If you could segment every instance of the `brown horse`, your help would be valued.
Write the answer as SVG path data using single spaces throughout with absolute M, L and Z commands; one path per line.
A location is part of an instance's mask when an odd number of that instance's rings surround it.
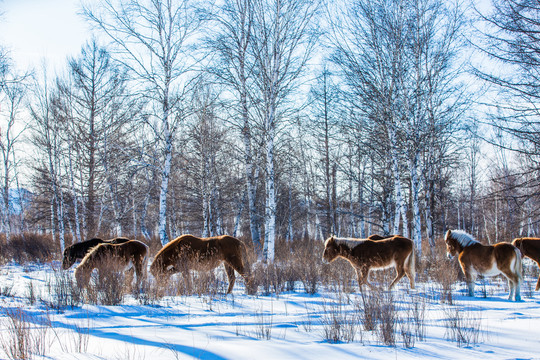
M 150 271 L 154 277 L 165 283 L 171 275 L 181 271 L 186 277 L 191 269 L 198 270 L 209 271 L 224 263 L 229 283 L 227 293 L 231 292 L 235 283 L 235 270 L 245 278 L 246 286 L 249 292 L 250 279 L 249 268 L 247 265 L 246 249 L 244 244 L 239 240 L 231 236 L 226 235 L 206 238 L 201 238 L 190 235 L 182 235 L 165 245 L 156 255 L 150 267 Z
M 117 265 L 123 267 L 124 270 L 134 267 L 137 279 L 137 284 L 139 287 L 146 276 L 146 272 L 148 260 L 148 246 L 137 240 L 131 240 L 126 242 L 118 244 L 108 243 L 103 243 L 99 244 L 90 250 L 85 256 L 75 270 L 75 277 L 79 287 L 87 287 L 89 283 L 92 270 L 96 268 L 102 268 L 108 265 Z
M 98 245 L 102 243 L 107 243 L 118 244 L 123 243 L 129 241 L 129 239 L 120 237 L 109 240 L 105 240 L 98 238 L 92 238 L 92 239 L 73 244 L 65 248 L 64 253 L 63 251 L 62 269 L 66 270 L 70 268 L 77 260 L 82 260 L 89 250 Z
M 399 236 L 394 236 L 390 238 L 376 240 L 364 239 L 355 239 L 349 238 L 345 239 L 332 237 L 328 238 L 325 242 L 325 248 L 323 254 L 323 261 L 331 262 L 340 257 L 346 259 L 356 271 L 358 282 L 360 289 L 364 283 L 371 286 L 368 281 L 370 270 L 376 270 L 394 267 L 397 273 L 395 278 L 389 286 L 390 290 L 405 274 L 409 278 L 410 286 L 414 290 L 415 264 L 414 250 L 413 242 L 409 239 Z
M 521 301 L 520 291 L 520 287 L 522 280 L 522 267 L 521 256 L 519 250 L 511 244 L 503 242 L 492 245 L 484 245 L 477 241 L 468 233 L 458 230 L 448 230 L 445 237 L 448 257 L 452 257 L 458 254 L 458 259 L 467 283 L 469 296 L 474 296 L 474 291 L 475 281 L 478 274 L 486 276 L 494 276 L 502 274 L 507 278 L 510 291 L 509 296 L 509 300 Z
M 523 256 L 527 256 L 528 257 L 537 263 L 538 267 L 540 267 L 540 238 L 522 237 L 524 238 L 517 238 L 512 241 L 512 244 L 518 248 Z M 535 291 L 538 291 L 540 288 L 540 275 L 536 285 Z

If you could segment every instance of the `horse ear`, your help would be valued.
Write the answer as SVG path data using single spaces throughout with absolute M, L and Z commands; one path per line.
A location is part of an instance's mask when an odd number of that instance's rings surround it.
M 446 234 L 445 237 L 445 241 L 449 238 L 451 234 L 451 230 L 449 229 Z

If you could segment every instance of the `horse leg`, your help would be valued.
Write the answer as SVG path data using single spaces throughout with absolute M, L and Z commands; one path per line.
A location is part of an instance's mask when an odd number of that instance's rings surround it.
M 359 287 L 361 292 L 362 290 L 362 285 L 365 284 L 369 286 L 369 287 L 373 289 L 374 287 L 373 285 L 368 282 L 368 280 L 370 269 L 367 267 L 363 267 L 361 268 L 355 268 L 356 273 Z
M 131 285 L 132 287 L 135 276 L 134 275 L 134 264 L 131 264 L 131 267 L 129 263 L 128 263 L 127 267 L 125 270 L 125 278 L 124 282 L 125 284 L 129 284 L 130 287 Z
M 140 290 L 141 292 L 143 283 L 146 279 L 146 258 L 139 258 L 137 262 L 134 265 L 136 276 L 136 285 L 139 292 Z
M 394 285 L 405 275 L 405 272 L 403 266 L 400 266 L 396 265 L 395 268 L 396 272 L 396 276 L 394 280 L 392 282 L 389 287 L 389 290 L 391 290 Z
M 227 294 L 231 293 L 235 283 L 235 271 L 231 266 L 226 263 L 224 264 L 228 279 L 229 283 L 228 287 Z
M 249 294 L 254 294 L 256 291 L 256 289 L 253 289 L 252 279 L 248 266 L 248 270 L 244 265 L 242 259 L 235 256 L 225 260 L 224 264 L 227 271 L 228 271 L 227 266 L 233 269 L 237 272 L 244 278 L 246 291 Z M 231 284 L 228 293 L 233 290 Z M 233 275 L 233 286 L 234 284 L 234 271 L 232 271 Z M 231 283 L 230 279 L 229 275 L 229 283 Z
M 538 278 L 536 286 L 535 291 L 538 291 L 540 288 L 540 275 L 539 278 Z M 538 267 L 540 268 L 540 262 L 536 262 Z
M 519 275 L 513 272 L 511 268 L 508 270 L 502 271 L 503 275 L 507 278 L 508 285 L 510 290 L 509 291 L 509 295 L 508 299 L 510 300 L 521 301 Z
M 474 297 L 474 290 L 476 278 L 476 274 L 474 274 L 468 271 L 464 271 L 465 275 L 466 282 L 468 289 L 468 296 L 473 297 Z

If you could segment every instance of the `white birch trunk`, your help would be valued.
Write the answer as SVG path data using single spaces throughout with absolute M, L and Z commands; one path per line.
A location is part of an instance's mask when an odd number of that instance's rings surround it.
M 265 238 L 263 252 L 263 259 L 268 262 L 274 262 L 276 229 L 276 208 L 275 189 L 274 156 L 274 118 L 275 114 L 273 108 L 267 118 L 267 127 L 266 160 L 266 197 L 265 220 Z
M 388 129 L 388 133 L 392 150 L 392 166 L 393 170 L 394 182 L 396 201 L 396 212 L 394 220 L 394 227 L 393 232 L 396 234 L 400 234 L 399 228 L 400 218 L 401 216 L 402 222 L 403 230 L 401 234 L 408 239 L 409 235 L 407 215 L 407 207 L 403 198 L 398 158 L 397 152 L 394 144 L 396 143 L 396 138 L 394 130 L 389 125 Z
M 421 220 L 419 198 L 419 185 L 418 168 L 419 154 L 417 151 L 412 159 L 409 161 L 411 180 L 412 203 L 413 209 L 413 228 L 412 239 L 416 246 L 418 256 L 422 256 L 422 245 Z
M 81 235 L 79 217 L 78 198 L 75 187 L 74 174 L 73 168 L 72 153 L 72 149 L 71 142 L 72 141 L 68 140 L 68 150 L 69 164 L 70 182 L 71 190 L 73 198 L 74 211 L 75 233 L 76 238 L 77 242 L 81 242 L 82 239 Z
M 165 160 L 163 165 L 162 174 L 162 179 L 160 188 L 159 205 L 159 233 L 160 241 L 164 247 L 169 241 L 167 234 L 167 202 L 168 186 L 170 175 L 171 164 L 172 158 L 172 140 L 167 133 L 167 142 L 165 148 Z

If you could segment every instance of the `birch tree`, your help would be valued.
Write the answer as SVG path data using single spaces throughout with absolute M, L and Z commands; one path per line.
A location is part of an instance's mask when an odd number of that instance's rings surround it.
M 233 118 L 237 118 L 235 125 L 239 128 L 243 142 L 243 155 L 250 227 L 252 241 L 259 254 L 262 249 L 260 233 L 260 218 L 257 208 L 257 187 L 259 168 L 257 161 L 257 155 L 253 148 L 255 133 L 255 124 L 249 109 L 253 95 L 253 54 L 250 50 L 252 45 L 254 6 L 254 0 L 227 0 L 215 10 L 214 19 L 218 25 L 216 33 L 209 39 L 210 49 L 218 53 L 218 58 L 210 70 L 230 91 L 233 95 Z
M 520 166 L 510 166 L 509 174 L 503 165 L 504 172 L 495 173 L 493 181 L 497 183 L 497 190 L 492 194 L 504 202 L 507 195 L 512 196 L 518 207 L 524 206 L 528 199 L 532 199 L 538 194 L 540 166 L 540 143 L 538 134 L 540 133 L 539 111 L 540 97 L 539 87 L 540 81 L 540 24 L 538 20 L 540 16 L 540 4 L 534 1 L 518 0 L 494 0 L 489 10 L 478 12 L 479 35 L 476 46 L 491 60 L 482 64 L 476 64 L 475 74 L 489 85 L 492 91 L 485 100 L 489 109 L 486 122 L 493 129 L 494 137 L 486 139 L 504 152 L 510 150 L 518 157 Z M 536 206 L 534 212 L 530 216 L 538 217 L 540 212 Z M 499 188 L 505 184 L 509 187 L 504 191 Z M 511 175 L 516 177 L 511 182 L 507 177 Z M 512 206 L 509 211 L 513 212 Z
M 455 62 L 463 21 L 462 12 L 459 6 L 446 7 L 441 3 L 430 0 L 359 1 L 349 5 L 347 17 L 333 26 L 333 38 L 337 44 L 333 60 L 342 70 L 350 91 L 357 98 L 355 108 L 377 123 L 385 132 L 384 141 L 388 143 L 391 171 L 389 175 L 393 177 L 395 204 L 394 231 L 399 230 L 399 216 L 402 222 L 402 234 L 408 236 L 408 208 L 406 199 L 409 198 L 412 217 L 412 237 L 420 255 L 422 235 L 421 197 L 422 185 L 420 174 L 424 168 L 422 153 L 432 150 L 435 155 L 435 148 L 428 149 L 429 139 L 448 140 L 447 134 L 453 131 L 462 105 L 461 97 L 463 92 L 456 84 L 457 73 Z M 404 179 L 410 179 L 410 195 L 406 196 L 402 185 Z
M 276 234 L 276 177 L 274 164 L 275 146 L 279 123 L 283 120 L 286 108 L 286 101 L 295 88 L 296 83 L 302 73 L 314 47 L 316 38 L 314 30 L 316 25 L 315 15 L 319 3 L 303 0 L 254 0 L 254 9 L 253 44 L 252 49 L 255 59 L 255 82 L 259 92 L 258 107 L 264 133 L 265 159 L 265 235 L 263 251 L 263 260 L 272 262 L 274 257 Z
M 2 222 L 2 230 L 5 232 L 7 241 L 9 242 L 12 230 L 11 217 L 12 210 L 10 206 L 11 201 L 10 189 L 15 182 L 15 178 L 18 162 L 16 152 L 16 148 L 27 125 L 22 122 L 21 113 L 23 109 L 23 101 L 26 95 L 25 75 L 21 77 L 13 74 L 6 63 L 4 69 L 0 69 L 0 146 L 0 158 L 2 171 L 0 188 L 1 190 L 0 198 Z
M 159 199 L 159 234 L 161 242 L 164 246 L 169 240 L 167 229 L 167 198 L 173 152 L 173 142 L 181 121 L 186 115 L 182 105 L 183 97 L 189 84 L 188 74 L 194 65 L 193 48 L 189 46 L 201 25 L 202 20 L 195 10 L 192 0 L 137 0 L 126 2 L 111 0 L 99 0 L 95 6 L 87 4 L 83 11 L 87 19 L 111 40 L 117 59 L 129 68 L 136 80 L 141 83 L 141 94 L 147 97 L 153 107 L 147 123 L 158 142 L 161 183 Z

